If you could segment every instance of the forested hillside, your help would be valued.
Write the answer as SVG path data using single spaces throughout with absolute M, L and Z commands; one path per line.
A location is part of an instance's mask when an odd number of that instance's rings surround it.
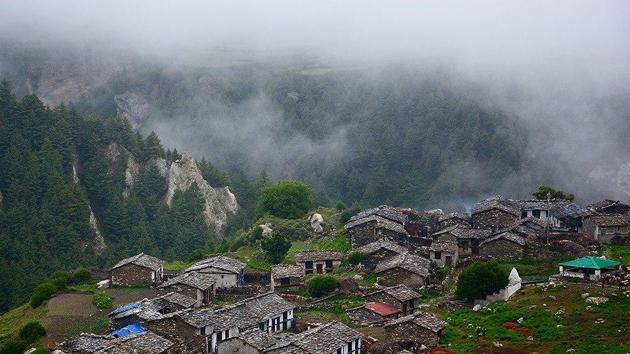
M 145 137 L 133 132 L 127 120 L 113 117 L 107 118 L 80 115 L 76 110 L 63 106 L 48 109 L 36 96 L 28 95 L 18 99 L 11 91 L 8 83 L 2 82 L 0 86 L 0 213 L 0 312 L 26 300 L 33 288 L 53 271 L 91 265 L 108 266 L 120 258 L 141 252 L 145 252 L 168 259 L 186 259 L 194 249 L 212 247 L 217 238 L 204 222 L 202 212 L 204 202 L 195 183 L 185 191 L 175 191 L 169 208 L 163 200 L 167 183 L 161 166 L 168 166 L 180 157 L 176 151 L 164 150 L 155 133 Z M 137 171 L 130 191 L 126 162 L 122 155 L 133 155 Z M 228 180 L 226 176 L 205 161 L 199 164 L 203 175 Z M 237 179 L 244 196 L 255 191 L 252 181 Z M 112 159 L 112 150 L 117 152 L 118 158 Z M 95 220 L 90 220 L 91 210 Z

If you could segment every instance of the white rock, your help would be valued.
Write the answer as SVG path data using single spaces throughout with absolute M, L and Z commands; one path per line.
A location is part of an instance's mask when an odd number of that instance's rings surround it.
M 597 305 L 599 305 L 605 303 L 609 300 L 607 297 L 589 297 L 586 299 L 586 303 Z
M 322 223 L 324 222 L 322 215 L 318 213 L 314 213 L 310 218 L 309 221 L 314 232 L 318 233 L 322 233 L 323 231 Z
M 259 225 L 261 227 L 262 231 L 262 236 L 267 237 L 272 235 L 273 230 L 270 226 L 272 225 L 268 223 Z
M 525 320 L 523 319 L 525 318 L 521 317 L 517 319 L 517 323 L 519 324 L 523 324 L 521 323 Z
M 581 297 L 584 299 L 585 299 L 591 295 L 588 293 L 584 293 L 580 295 L 582 296 Z
M 476 306 L 475 304 L 472 310 L 476 312 L 477 312 L 481 309 L 481 305 L 480 304 L 476 304 Z
M 108 279 L 104 280 L 103 280 L 97 283 L 97 287 L 100 288 L 108 288 L 110 283 L 110 280 Z

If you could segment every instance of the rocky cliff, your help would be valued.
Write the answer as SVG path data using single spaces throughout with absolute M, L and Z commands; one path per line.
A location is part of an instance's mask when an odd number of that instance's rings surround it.
M 180 190 L 185 191 L 191 186 L 193 182 L 197 184 L 204 199 L 204 219 L 207 225 L 213 228 L 218 237 L 222 237 L 229 215 L 235 214 L 238 209 L 238 204 L 234 195 L 228 187 L 218 188 L 212 188 L 203 177 L 196 163 L 190 154 L 184 153 L 181 159 L 176 161 L 172 162 L 168 169 L 168 188 L 165 199 L 166 203 L 170 206 L 171 202 L 176 190 Z

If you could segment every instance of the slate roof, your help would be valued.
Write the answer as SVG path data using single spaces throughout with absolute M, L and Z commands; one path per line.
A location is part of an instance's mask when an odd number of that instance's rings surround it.
M 276 265 L 271 268 L 271 275 L 273 279 L 277 279 L 291 277 L 299 278 L 305 276 L 305 271 L 303 266 L 295 265 Z
M 375 269 L 375 273 L 380 273 L 384 271 L 396 268 L 400 268 L 421 276 L 426 277 L 429 275 L 430 260 L 410 253 L 399 255 L 392 257 L 377 264 Z
M 456 218 L 469 222 L 470 218 L 470 216 L 464 213 L 453 212 L 451 213 L 445 214 L 440 216 L 439 218 L 439 222 L 441 222 L 455 218 Z
M 215 280 L 212 276 L 208 274 L 195 271 L 184 273 L 172 278 L 158 286 L 158 288 L 162 288 L 176 285 L 180 284 L 195 288 L 204 291 L 202 290 L 210 289 L 215 284 Z
M 522 210 L 552 210 L 555 208 L 561 208 L 570 204 L 572 202 L 567 200 L 562 199 L 540 200 L 533 199 L 531 200 L 517 200 L 516 202 Z
M 581 268 L 596 269 L 603 269 L 612 268 L 617 266 L 621 264 L 620 262 L 612 260 L 595 257 L 587 256 L 589 257 L 584 257 L 576 259 L 571 261 L 560 263 L 560 265 L 564 266 Z
M 487 238 L 492 234 L 492 230 L 486 229 L 474 228 L 463 225 L 455 225 L 442 230 L 437 232 L 432 235 L 434 237 L 444 234 L 449 233 L 459 239 L 483 239 Z
M 116 309 L 109 313 L 109 316 L 114 319 L 119 319 L 134 315 L 140 319 L 148 321 L 158 319 L 163 317 L 167 314 L 160 312 L 167 307 L 169 302 L 170 303 L 178 304 L 186 308 L 192 307 L 196 302 L 196 300 L 181 294 L 171 292 L 164 295 L 149 299 L 146 298 L 135 303 L 124 305 Z
M 107 335 L 99 335 L 83 333 L 80 336 L 73 338 L 67 340 L 60 345 L 63 350 L 68 353 L 93 353 L 104 348 L 108 347 L 115 338 L 111 336 Z
M 414 299 L 420 298 L 421 295 L 417 292 L 411 289 L 403 284 L 393 286 L 384 288 L 370 293 L 366 295 L 366 297 L 377 294 L 383 292 L 388 294 L 402 302 L 408 301 Z
M 371 254 L 383 249 L 389 250 L 394 252 L 400 254 L 408 252 L 406 248 L 386 239 L 381 239 L 357 248 L 353 250 L 359 253 L 365 255 Z
M 376 215 L 389 220 L 396 222 L 400 224 L 404 224 L 407 218 L 405 214 L 400 210 L 396 208 L 384 205 L 374 208 L 368 209 L 360 212 L 349 219 L 349 222 L 357 221 L 357 220 L 365 218 L 372 215 Z
M 530 223 L 531 223 L 542 229 L 543 229 L 547 226 L 547 222 L 544 220 L 534 217 L 529 217 L 521 219 L 516 223 L 519 225 L 524 225 Z
M 434 315 L 426 312 L 419 311 L 409 315 L 395 319 L 385 324 L 383 327 L 384 328 L 411 321 L 417 325 L 424 328 L 428 329 L 434 332 L 438 332 L 446 327 L 448 324 L 447 322 L 440 319 Z
M 497 209 L 520 217 L 520 207 L 517 201 L 505 198 L 501 196 L 497 196 L 479 202 L 474 205 L 472 210 L 472 214 L 476 214 L 493 209 Z
M 586 207 L 588 208 L 597 211 L 603 211 L 603 210 L 616 205 L 622 205 L 627 206 L 629 205 L 619 201 L 612 200 L 608 199 L 604 199 L 606 200 L 599 201 L 591 204 Z
M 196 299 L 194 299 L 188 296 L 175 292 L 170 292 L 162 297 L 164 300 L 169 302 L 175 304 L 179 305 L 185 308 L 189 308 L 194 306 L 196 302 Z
M 342 260 L 344 255 L 341 251 L 333 250 L 304 250 L 295 253 L 294 257 L 297 262 L 315 261 L 336 260 Z
M 385 218 L 378 215 L 370 215 L 363 218 L 348 222 L 343 228 L 347 230 L 362 224 L 370 222 L 376 222 L 376 228 L 385 229 L 400 233 L 405 234 L 407 233 L 402 223 Z
M 458 249 L 458 245 L 454 242 L 450 242 L 446 240 L 437 240 L 432 242 L 430 247 L 429 248 L 430 250 L 440 252 L 456 252 Z
M 527 243 L 527 239 L 511 231 L 505 231 L 507 232 L 502 232 L 487 239 L 481 242 L 480 245 L 483 245 L 492 242 L 496 240 L 503 239 L 513 242 L 521 246 L 525 246 Z
M 167 350 L 173 346 L 172 342 L 150 331 L 146 331 L 139 334 L 133 334 L 123 338 L 118 338 L 108 335 L 82 334 L 75 338 L 70 339 L 62 343 L 61 346 L 66 353 L 89 353 L 108 354 L 127 353 L 150 354 L 161 353 Z
M 604 214 L 602 215 L 593 215 L 589 217 L 594 223 L 600 226 L 623 226 L 629 224 L 625 216 L 621 214 Z
M 112 270 L 123 266 L 128 264 L 132 264 L 150 269 L 154 271 L 160 270 L 165 262 L 162 260 L 152 256 L 144 254 L 145 253 L 140 253 L 140 254 L 124 259 L 118 262 L 112 269 Z
M 254 328 L 240 333 L 234 338 L 239 338 L 244 341 L 244 342 L 261 351 L 275 344 L 276 339 L 268 333 L 261 330 L 257 328 Z
M 236 274 L 240 274 L 246 266 L 246 264 L 238 260 L 231 258 L 223 256 L 217 256 L 211 258 L 205 259 L 195 263 L 187 269 L 186 268 L 186 272 L 199 271 L 203 272 L 206 268 L 216 268 L 221 269 L 228 272 Z
M 380 302 L 368 302 L 363 306 L 367 309 L 373 312 L 382 316 L 389 316 L 400 312 L 401 311 L 397 308 L 388 304 Z
M 277 353 L 310 353 L 315 354 L 332 353 L 343 347 L 348 343 L 360 338 L 360 333 L 354 330 L 338 321 L 334 321 L 329 323 L 319 326 L 298 334 L 292 335 L 284 339 L 279 340 L 275 345 L 266 350 L 272 350 Z
M 587 213 L 587 209 L 575 203 L 571 202 L 565 205 L 554 206 L 551 210 L 552 215 L 559 219 L 567 217 L 576 217 L 581 216 Z

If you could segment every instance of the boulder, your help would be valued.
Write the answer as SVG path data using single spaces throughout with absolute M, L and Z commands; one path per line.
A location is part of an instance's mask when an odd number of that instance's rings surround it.
M 310 217 L 309 221 L 314 232 L 317 233 L 321 233 L 323 232 L 323 228 L 322 224 L 324 220 L 321 214 L 317 213 L 315 213 Z
M 476 304 L 472 309 L 475 313 L 476 312 L 480 311 L 481 307 L 481 305 L 480 304 Z
M 261 227 L 262 231 L 262 236 L 265 237 L 271 236 L 271 235 L 273 231 L 271 227 L 270 228 L 271 224 L 269 223 L 264 224 L 258 225 Z
M 599 305 L 605 303 L 609 300 L 607 297 L 590 297 L 586 298 L 586 303 L 590 304 Z

